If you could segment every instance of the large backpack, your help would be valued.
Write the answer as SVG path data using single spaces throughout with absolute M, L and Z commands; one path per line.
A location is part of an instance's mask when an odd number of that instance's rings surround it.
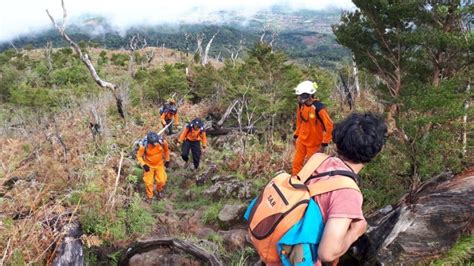
M 143 146 L 145 150 L 144 149 L 144 153 L 143 158 L 145 159 L 146 158 L 146 154 L 148 145 L 147 140 L 147 136 L 145 136 L 141 139 L 139 139 L 135 141 L 132 148 L 131 155 L 132 157 L 136 156 L 138 151 L 141 145 L 142 146 Z M 161 145 L 163 145 L 163 139 L 161 139 L 158 143 Z
M 322 109 L 326 108 L 324 104 L 318 100 L 315 100 L 312 105 L 314 107 L 317 119 L 316 122 L 320 121 L 322 125 L 324 130 L 326 130 L 325 126 L 319 114 L 319 113 Z M 305 122 L 307 122 L 307 120 L 302 117 L 301 112 L 299 112 L 300 118 Z M 298 107 L 301 108 L 302 106 L 302 104 L 298 104 Z
M 177 107 L 174 105 L 167 103 L 165 103 L 159 110 L 160 115 L 162 115 L 164 113 L 169 113 L 169 112 L 173 114 L 176 114 L 177 112 Z
M 317 250 L 324 228 L 323 217 L 317 204 L 312 198 L 317 195 L 344 188 L 354 189 L 360 191 L 355 181 L 358 177 L 355 173 L 347 171 L 334 171 L 322 173 L 315 176 L 310 176 L 329 156 L 325 154 L 317 153 L 310 158 L 298 175 L 292 176 L 286 173 L 279 174 L 269 182 L 258 197 L 252 201 L 244 217 L 248 220 L 248 229 L 251 241 L 263 262 L 268 263 L 281 263 L 285 265 L 312 265 L 317 259 Z M 331 178 L 306 185 L 310 179 L 324 176 L 334 176 Z
M 162 115 L 164 113 L 168 112 L 170 108 L 170 105 L 167 103 L 165 103 L 159 110 L 159 114 Z
M 192 130 L 195 125 L 197 125 L 199 128 L 199 134 L 198 134 L 200 137 L 205 130 L 205 129 L 204 125 L 201 119 L 197 118 L 195 119 L 194 119 L 187 125 L 188 131 L 186 135 L 187 138 L 187 136 Z

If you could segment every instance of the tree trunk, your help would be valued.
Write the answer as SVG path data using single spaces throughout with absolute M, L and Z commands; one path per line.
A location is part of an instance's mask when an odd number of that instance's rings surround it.
M 351 249 L 351 253 L 356 256 L 363 262 L 372 265 L 412 265 L 425 264 L 447 252 L 463 234 L 470 234 L 474 228 L 474 168 L 471 168 L 455 176 L 451 173 L 442 174 L 427 181 L 412 193 L 405 195 L 396 206 L 388 206 L 368 216 L 369 229 L 366 237 L 360 239 Z

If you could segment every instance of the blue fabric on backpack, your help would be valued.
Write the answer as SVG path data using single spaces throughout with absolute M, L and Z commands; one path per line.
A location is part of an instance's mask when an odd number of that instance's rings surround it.
M 305 214 L 302 219 L 289 230 L 278 242 L 278 251 L 283 265 L 287 266 L 291 265 L 286 256 L 282 254 L 282 245 L 292 245 L 303 244 L 305 262 L 295 264 L 300 266 L 313 265 L 317 258 L 317 251 L 318 245 L 321 239 L 324 228 L 324 224 L 322 214 L 319 207 L 313 199 L 310 199 Z
M 244 219 L 247 221 L 249 220 L 251 212 L 256 202 L 257 198 L 254 198 L 249 205 L 244 215 Z

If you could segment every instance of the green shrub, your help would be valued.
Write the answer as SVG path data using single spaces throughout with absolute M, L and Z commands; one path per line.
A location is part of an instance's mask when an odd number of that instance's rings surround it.
M 165 206 L 166 202 L 162 200 L 156 202 L 155 201 L 151 204 L 153 205 L 151 206 L 154 213 L 164 213 L 166 212 L 166 208 Z
M 114 65 L 119 66 L 125 66 L 127 65 L 129 60 L 129 56 L 126 54 L 120 54 L 114 53 L 113 55 L 112 53 L 111 61 Z
M 106 234 L 108 229 L 108 222 L 109 224 L 108 218 L 104 212 L 100 208 L 94 209 L 96 208 L 89 208 L 80 216 L 80 220 L 82 227 L 83 231 L 87 234 L 96 234 L 100 236 Z
M 218 224 L 219 221 L 218 218 L 219 213 L 223 206 L 223 204 L 220 200 L 219 202 L 215 202 L 210 205 L 205 206 L 207 207 L 201 218 L 202 222 L 206 224 Z
M 53 70 L 50 74 L 50 84 L 62 85 L 73 84 L 73 85 L 85 83 L 92 81 L 89 73 L 85 66 L 79 64 L 70 67 L 57 69 Z
M 151 214 L 145 209 L 141 205 L 142 201 L 139 195 L 135 194 L 131 204 L 127 210 L 126 218 L 127 222 L 127 228 L 130 233 L 149 233 L 152 229 L 152 225 L 154 224 L 155 220 Z
M 456 244 L 452 247 L 450 251 L 441 258 L 430 263 L 430 265 L 434 265 L 438 266 L 445 265 L 472 265 L 472 259 L 474 255 L 474 236 L 464 236 L 459 239 Z

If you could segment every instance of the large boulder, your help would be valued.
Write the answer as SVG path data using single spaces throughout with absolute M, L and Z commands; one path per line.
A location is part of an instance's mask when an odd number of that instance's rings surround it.
M 249 199 L 251 196 L 251 185 L 252 185 L 250 181 L 241 181 L 231 176 L 224 177 L 220 177 L 216 176 L 211 179 L 215 183 L 209 188 L 203 192 L 207 196 L 217 199 L 224 197 L 233 197 L 241 199 Z
M 218 220 L 227 225 L 231 225 L 242 222 L 243 220 L 243 215 L 246 209 L 246 205 L 240 204 L 234 205 L 226 204 L 221 210 L 218 215 Z
M 223 237 L 223 241 L 226 248 L 226 250 L 231 251 L 242 250 L 248 243 L 246 238 L 248 233 L 246 230 L 242 229 L 232 229 L 234 230 L 224 231 L 219 231 L 218 233 Z
M 445 254 L 463 234 L 472 234 L 474 227 L 474 167 L 456 176 L 450 173 L 446 173 L 433 178 L 423 184 L 416 190 L 404 196 L 398 204 L 378 211 L 368 217 L 369 228 L 366 239 L 358 243 L 353 250 L 359 251 L 363 261 L 379 265 L 424 264 Z

